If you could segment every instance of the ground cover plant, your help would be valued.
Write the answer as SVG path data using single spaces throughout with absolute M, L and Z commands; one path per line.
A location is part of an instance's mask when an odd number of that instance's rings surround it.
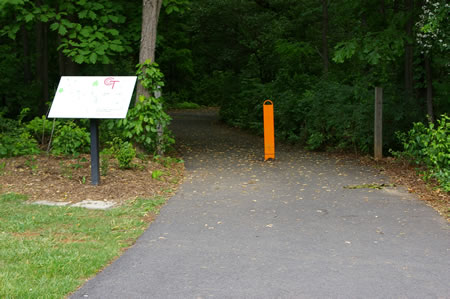
M 444 114 L 438 119 L 436 124 L 431 123 L 427 126 L 420 122 L 414 123 L 413 128 L 406 133 L 399 133 L 398 135 L 404 147 L 403 151 L 393 153 L 399 157 L 404 158 L 418 166 L 422 166 L 424 169 L 421 173 L 426 181 L 433 179 L 437 181 L 445 192 L 450 192 L 450 118 Z
M 0 261 L 0 298 L 61 298 L 73 291 L 87 279 L 96 273 L 107 264 L 120 255 L 123 250 L 133 244 L 136 239 L 148 225 L 149 220 L 158 213 L 158 209 L 165 201 L 164 197 L 144 198 L 138 198 L 112 210 L 88 210 L 83 208 L 65 207 L 56 207 L 32 205 L 26 202 L 28 196 L 10 193 L 0 195 Z

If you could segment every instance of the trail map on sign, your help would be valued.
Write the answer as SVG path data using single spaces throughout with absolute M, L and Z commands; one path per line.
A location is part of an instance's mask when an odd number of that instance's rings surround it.
M 103 77 L 85 76 L 63 76 L 60 81 L 49 114 L 48 118 L 79 118 L 96 119 L 109 118 L 114 119 L 125 118 L 127 113 L 130 102 L 136 82 L 136 76 Z

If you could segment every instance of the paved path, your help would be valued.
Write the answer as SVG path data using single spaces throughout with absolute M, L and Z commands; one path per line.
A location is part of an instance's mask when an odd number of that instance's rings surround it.
M 263 163 L 262 139 L 217 124 L 217 117 L 211 113 L 180 113 L 174 115 L 173 128 L 186 161 L 187 177 L 180 190 L 162 210 L 157 219 L 132 248 L 75 294 L 71 298 L 338 298 L 450 298 L 450 232 L 448 223 L 422 202 L 398 188 L 379 190 L 358 189 L 350 190 L 342 186 L 369 183 L 383 183 L 387 180 L 373 169 L 369 169 L 349 160 L 339 160 L 321 155 L 278 146 L 277 161 Z

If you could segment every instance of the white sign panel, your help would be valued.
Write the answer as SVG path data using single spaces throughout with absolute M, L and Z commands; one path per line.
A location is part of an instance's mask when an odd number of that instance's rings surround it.
M 130 102 L 136 82 L 136 76 L 101 77 L 93 76 L 63 76 L 60 81 L 49 114 L 48 118 L 77 118 L 98 119 L 107 118 L 116 119 L 125 118 L 127 113 Z

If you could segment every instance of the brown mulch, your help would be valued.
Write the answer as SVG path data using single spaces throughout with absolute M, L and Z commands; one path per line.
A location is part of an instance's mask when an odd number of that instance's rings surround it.
M 184 167 L 182 163 L 161 163 L 150 158 L 143 160 L 135 158 L 133 168 L 124 170 L 119 168 L 116 160 L 111 159 L 105 176 L 101 176 L 100 186 L 91 185 L 90 155 L 84 155 L 78 158 L 60 157 L 42 154 L 34 157 L 19 157 L 0 159 L 0 193 L 14 192 L 28 195 L 30 201 L 44 200 L 48 201 L 76 203 L 85 200 L 113 201 L 119 204 L 138 197 L 149 198 L 161 195 L 165 196 L 173 193 L 182 180 Z M 152 178 L 152 172 L 156 170 L 163 171 L 162 175 L 156 179 Z

